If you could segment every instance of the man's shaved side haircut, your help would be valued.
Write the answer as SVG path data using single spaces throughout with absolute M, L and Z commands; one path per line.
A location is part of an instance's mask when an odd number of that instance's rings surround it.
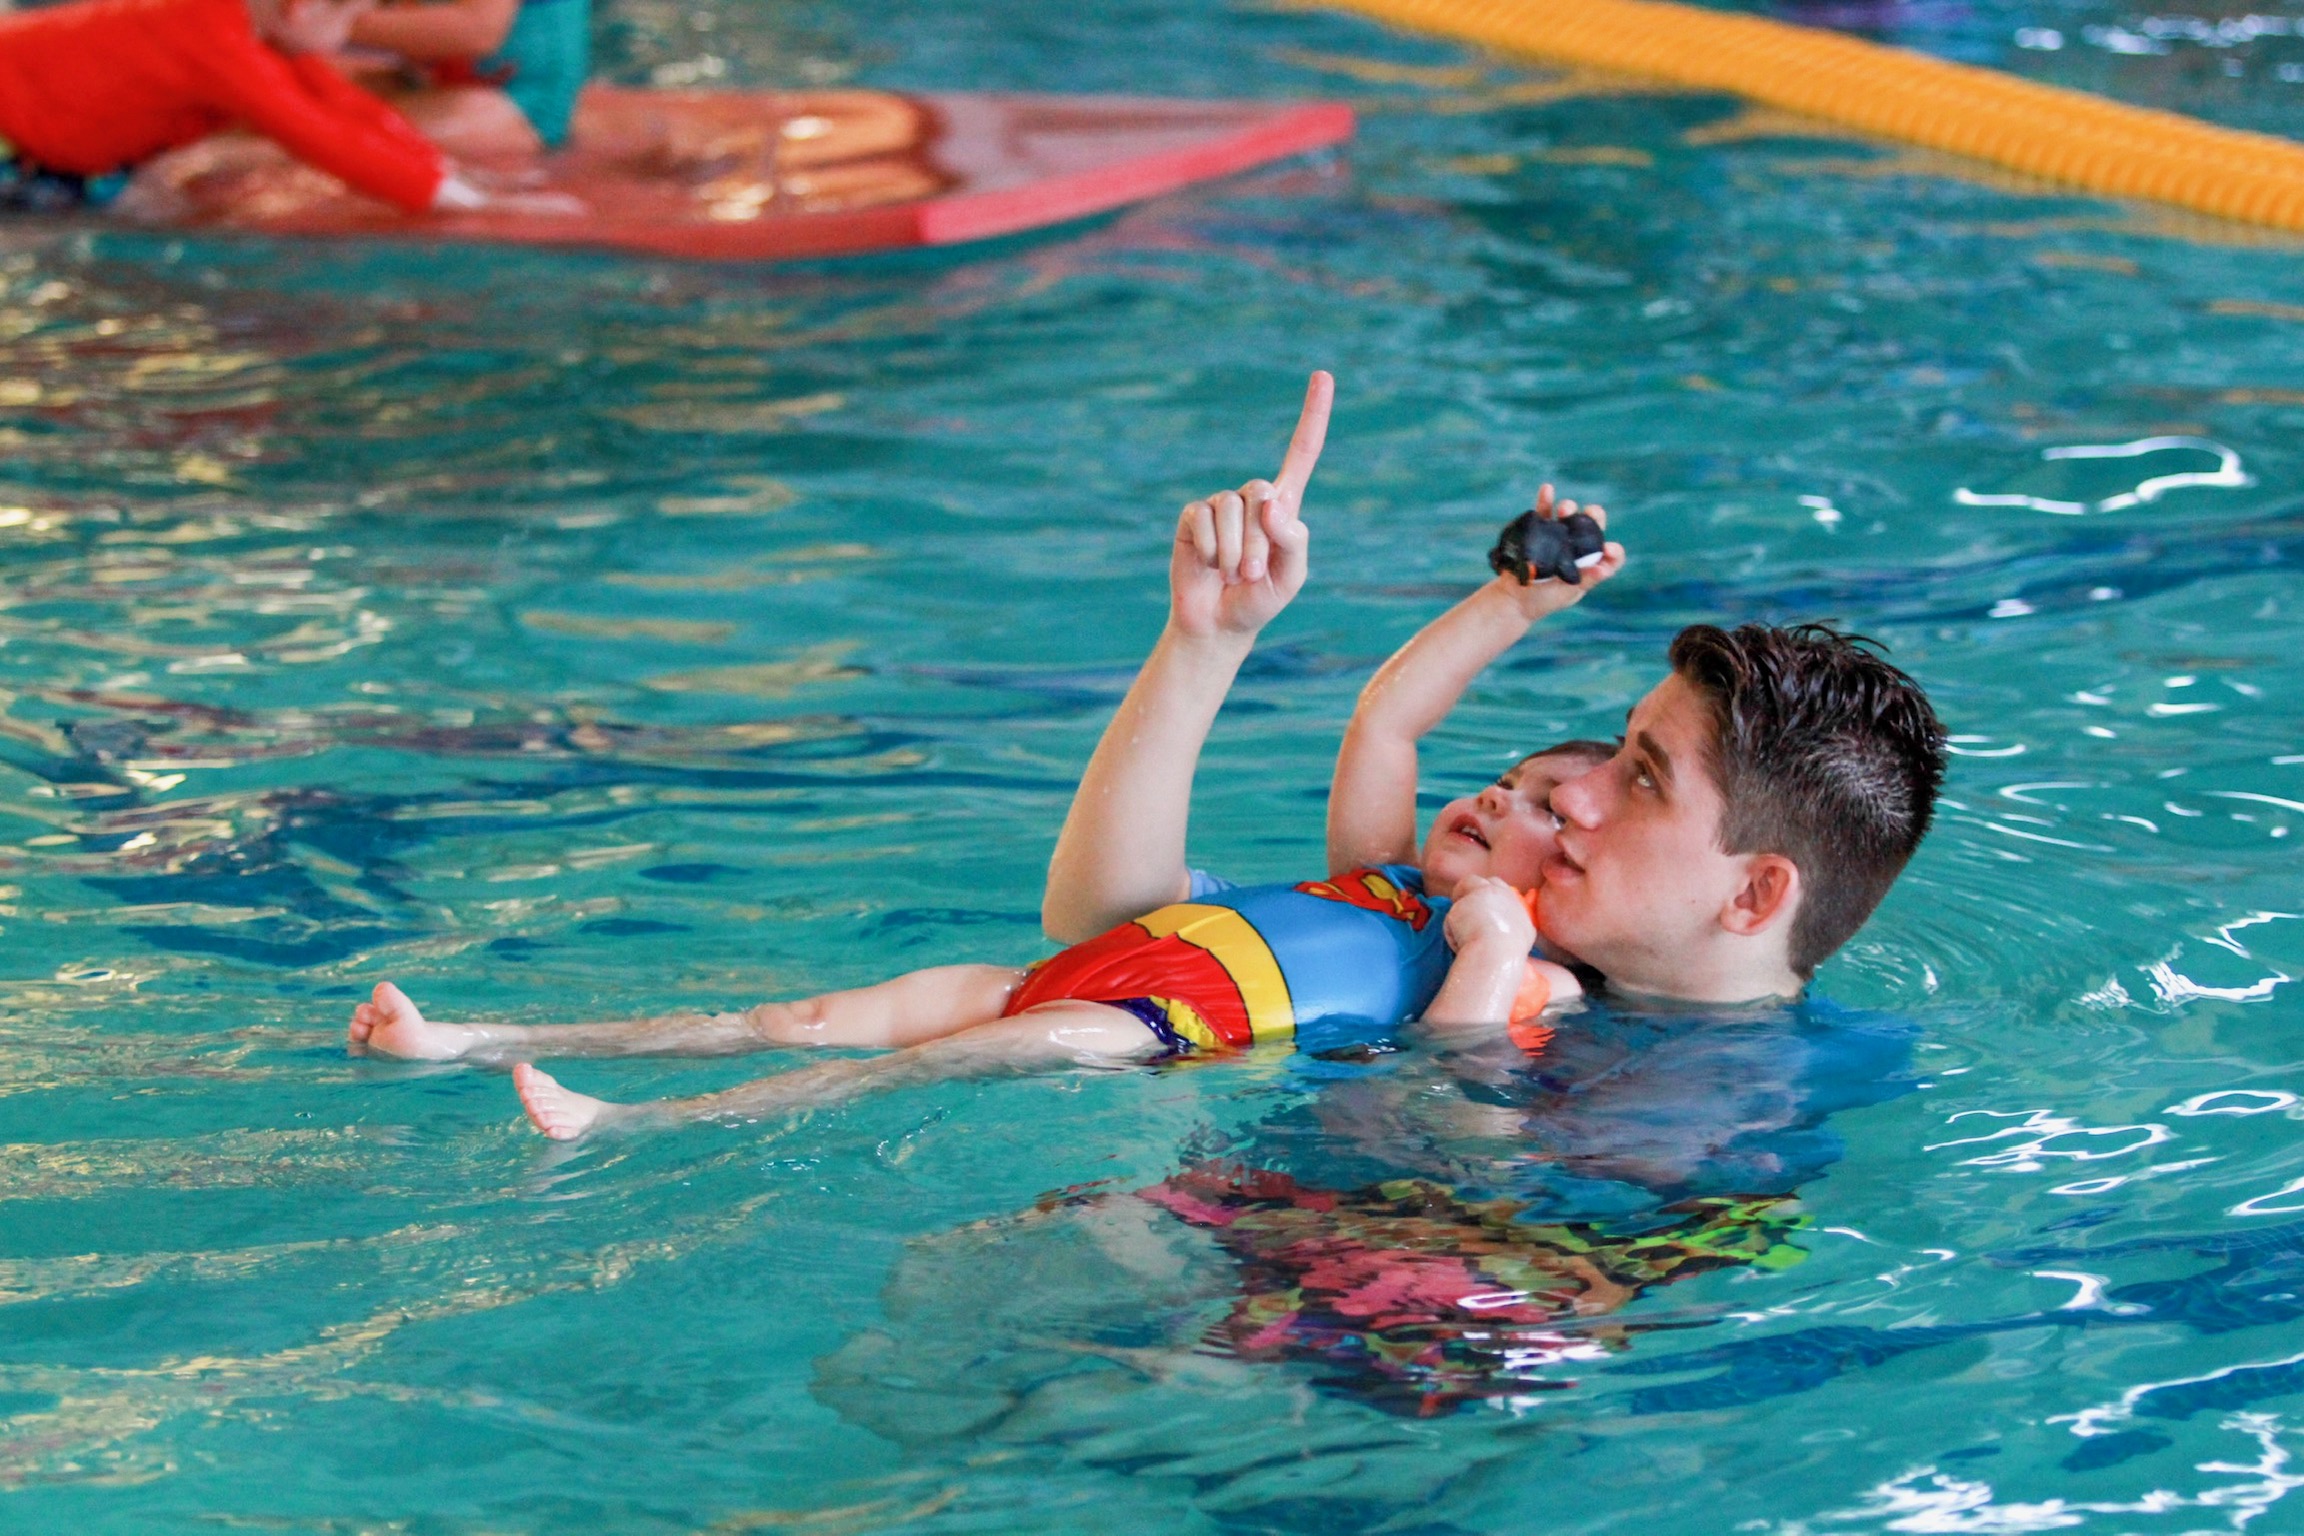
M 1674 670 L 1708 699 L 1716 726 L 1707 765 L 1725 801 L 1720 837 L 1726 853 L 1778 853 L 1801 871 L 1803 890 L 1790 937 L 1789 962 L 1803 980 L 1860 928 L 1878 904 L 1927 832 L 1945 768 L 1945 733 L 1925 694 L 1912 678 L 1887 662 L 1878 643 L 1816 623 L 1783 627 L 1748 624 L 1729 631 L 1708 625 L 1689 626 L 1676 637 L 1669 656 Z

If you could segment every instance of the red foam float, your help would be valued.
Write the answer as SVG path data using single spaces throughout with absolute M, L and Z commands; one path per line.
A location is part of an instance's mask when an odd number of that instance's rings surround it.
M 1077 220 L 1349 139 L 1355 119 L 1344 105 L 1021 95 L 679 92 L 592 86 L 581 101 L 568 148 L 543 160 L 541 190 L 573 195 L 590 210 L 582 216 L 498 211 L 410 218 L 371 202 L 304 168 L 193 154 L 167 171 L 175 224 L 304 236 L 350 236 L 599 247 L 705 261 L 776 261 L 978 241 Z

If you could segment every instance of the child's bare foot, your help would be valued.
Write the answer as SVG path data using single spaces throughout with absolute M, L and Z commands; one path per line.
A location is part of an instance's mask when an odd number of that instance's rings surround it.
M 406 994 L 389 982 L 377 984 L 370 1001 L 357 1005 L 347 1032 L 348 1046 L 371 1053 L 415 1060 L 452 1060 L 463 1056 L 484 1040 L 484 1031 L 470 1026 L 427 1021 Z
M 529 1119 L 540 1132 L 553 1140 L 570 1141 L 583 1136 L 605 1117 L 624 1107 L 568 1090 L 550 1076 L 526 1062 L 514 1066 L 514 1082 Z

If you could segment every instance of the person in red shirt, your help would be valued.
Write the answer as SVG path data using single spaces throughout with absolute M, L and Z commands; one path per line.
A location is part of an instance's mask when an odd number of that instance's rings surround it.
M 368 196 L 408 212 L 476 209 L 492 203 L 396 111 L 350 83 L 328 61 L 374 0 L 72 0 L 0 19 L 0 206 L 35 207 L 101 202 L 122 172 L 230 126 L 243 125 Z

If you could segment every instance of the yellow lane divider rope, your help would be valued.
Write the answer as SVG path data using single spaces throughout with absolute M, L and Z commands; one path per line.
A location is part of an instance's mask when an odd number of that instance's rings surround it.
M 1870 134 L 1993 162 L 2033 176 L 2113 196 L 2155 200 L 2222 217 L 2304 233 L 2304 145 L 2269 135 L 2246 132 L 1803 26 L 1659 0 L 1326 0 L 1330 4 L 1408 29 L 1452 36 L 1494 49 L 1726 92 Z

